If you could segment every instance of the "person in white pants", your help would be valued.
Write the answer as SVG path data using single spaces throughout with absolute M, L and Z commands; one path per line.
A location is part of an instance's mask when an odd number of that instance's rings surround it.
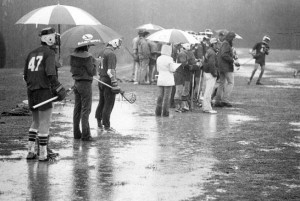
M 217 113 L 217 111 L 213 110 L 211 104 L 211 97 L 213 92 L 217 77 L 217 60 L 216 55 L 218 47 L 218 42 L 216 38 L 211 38 L 210 41 L 210 46 L 205 55 L 203 68 L 204 74 L 205 85 L 206 85 L 202 104 L 202 108 L 203 112 L 213 114 Z

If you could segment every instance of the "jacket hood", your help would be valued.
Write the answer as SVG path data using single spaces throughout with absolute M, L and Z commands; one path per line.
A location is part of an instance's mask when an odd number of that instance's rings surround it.
M 230 42 L 235 38 L 236 34 L 233 32 L 228 32 L 227 36 L 226 34 L 225 41 L 226 39 L 229 43 Z

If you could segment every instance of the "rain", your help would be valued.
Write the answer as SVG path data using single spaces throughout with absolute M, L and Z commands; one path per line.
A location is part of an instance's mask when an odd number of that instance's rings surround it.
M 125 92 L 136 94 L 134 101 L 127 101 L 118 93 L 111 117 L 112 127 L 118 131 L 113 134 L 105 134 L 98 128 L 95 113 L 99 99 L 97 80 L 92 81 L 93 94 L 92 109 L 89 119 L 93 141 L 88 143 L 73 138 L 73 122 L 74 94 L 69 95 L 64 102 L 55 102 L 50 126 L 50 147 L 60 155 L 57 161 L 47 163 L 26 160 L 27 148 L 27 134 L 31 118 L 0 116 L 0 200 L 79 200 L 136 201 L 257 200 L 300 200 L 300 147 L 299 96 L 300 82 L 299 77 L 292 76 L 300 64 L 299 17 L 300 1 L 264 0 L 186 0 L 127 0 L 100 0 L 73 1 L 60 0 L 59 4 L 73 6 L 84 10 L 109 29 L 110 35 L 115 34 L 122 37 L 122 46 L 116 52 L 118 60 L 117 74 L 120 85 Z M 234 87 L 232 108 L 218 108 L 218 114 L 206 114 L 198 107 L 186 113 L 178 113 L 171 108 L 169 117 L 155 117 L 157 90 L 155 85 L 134 85 L 130 80 L 132 72 L 132 39 L 137 36 L 138 26 L 150 24 L 158 25 L 158 29 L 176 29 L 199 32 L 210 29 L 216 34 L 216 30 L 225 29 L 238 33 L 243 39 L 234 41 L 242 67 L 235 71 L 236 82 Z M 39 45 L 38 34 L 41 29 L 51 25 L 41 24 L 15 24 L 20 18 L 34 9 L 57 4 L 58 2 L 47 0 L 20 1 L 2 0 L 0 8 L 0 74 L 7 74 L 7 78 L 0 81 L 0 105 L 9 105 L 6 101 L 22 102 L 26 96 L 24 87 L 24 94 L 14 94 L 19 100 L 9 100 L 8 79 L 22 80 L 23 65 L 28 53 Z M 246 86 L 246 81 L 251 73 L 254 63 L 248 50 L 265 35 L 271 36 L 271 52 L 266 61 L 266 70 L 263 78 L 267 84 L 260 87 L 254 85 Z M 66 47 L 62 47 L 60 55 L 64 66 L 59 70 L 59 77 L 63 79 L 66 87 L 73 86 L 68 57 L 71 51 Z M 4 137 L 9 135 L 5 129 L 11 125 L 20 133 L 18 137 L 7 142 Z M 104 44 L 90 48 L 93 55 L 99 55 L 108 39 L 91 41 Z M 63 33 L 77 25 L 64 24 L 58 25 L 53 25 L 64 38 Z

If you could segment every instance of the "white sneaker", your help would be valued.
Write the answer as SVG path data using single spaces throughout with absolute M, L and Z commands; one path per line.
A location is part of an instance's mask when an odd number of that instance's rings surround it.
M 133 84 L 136 85 L 139 83 L 135 81 Z
M 217 111 L 213 110 L 208 110 L 210 111 L 203 111 L 204 113 L 217 114 Z

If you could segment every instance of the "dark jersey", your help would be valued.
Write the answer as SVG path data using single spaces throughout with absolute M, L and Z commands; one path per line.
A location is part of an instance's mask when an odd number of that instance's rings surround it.
M 103 64 L 100 69 L 99 72 L 100 77 L 105 77 L 109 78 L 108 74 L 107 73 L 108 69 L 116 69 L 117 58 L 114 52 L 113 47 L 106 47 L 103 53 L 103 55 L 101 55 L 103 59 Z
M 52 75 L 57 76 L 56 68 L 55 63 L 55 54 L 54 50 L 50 49 L 48 46 L 42 45 L 42 46 L 36 49 L 29 53 L 26 60 L 24 70 L 24 78 L 27 84 L 28 90 L 45 89 L 50 88 L 50 81 L 48 77 L 48 76 Z
M 257 42 L 259 43 L 256 43 L 254 47 L 251 49 L 255 50 L 255 56 L 253 57 L 257 60 L 254 62 L 264 65 L 265 63 L 265 55 L 268 55 L 269 50 L 269 46 L 266 44 L 262 42 Z

